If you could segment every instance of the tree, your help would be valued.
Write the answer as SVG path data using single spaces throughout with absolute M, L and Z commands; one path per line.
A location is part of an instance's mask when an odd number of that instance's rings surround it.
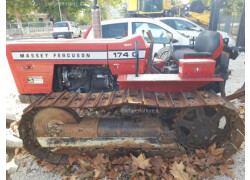
M 110 11 L 111 7 L 113 8 L 117 8 L 122 4 L 122 0 L 98 0 L 97 2 L 99 7 L 101 10 L 101 20 L 105 20 L 110 19 Z M 91 8 L 92 8 L 93 3 L 89 6 L 90 7 L 83 10 L 82 14 L 78 15 L 78 17 L 76 19 L 77 22 L 82 25 L 88 25 L 92 24 Z
M 15 21 L 19 24 L 21 25 L 23 19 L 26 19 L 28 14 L 33 10 L 34 10 L 34 5 L 32 0 L 6 0 L 6 7 L 7 21 Z
M 34 0 L 36 9 L 40 12 L 47 13 L 48 13 L 50 18 L 54 18 L 54 20 L 59 21 L 60 19 L 59 6 L 58 6 L 60 2 L 60 7 L 62 16 L 62 20 L 66 21 L 69 20 L 73 21 L 81 11 L 85 9 L 90 7 L 91 1 L 89 0 L 51 0 Z
M 102 9 L 100 10 L 106 10 L 107 19 L 110 19 L 110 11 L 111 7 L 116 8 L 117 8 L 122 5 L 122 0 L 99 0 L 98 3 L 98 4 Z

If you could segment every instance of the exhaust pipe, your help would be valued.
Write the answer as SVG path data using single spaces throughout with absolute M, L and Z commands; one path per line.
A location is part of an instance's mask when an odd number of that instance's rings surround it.
M 97 4 L 97 0 L 94 0 L 94 5 L 92 7 L 92 11 L 91 9 L 92 15 L 92 25 L 94 36 L 95 39 L 102 38 L 101 20 L 101 14 L 99 6 Z

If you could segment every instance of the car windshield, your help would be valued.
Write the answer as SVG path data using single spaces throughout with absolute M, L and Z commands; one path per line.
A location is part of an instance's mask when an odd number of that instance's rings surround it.
M 140 0 L 140 11 L 145 12 L 158 12 L 163 10 L 163 1 L 161 0 Z
M 54 27 L 67 27 L 68 25 L 68 23 L 64 22 L 58 22 L 60 23 L 56 23 L 55 22 Z
M 162 22 L 176 30 L 192 30 L 190 31 L 194 30 L 193 31 L 197 30 L 197 27 L 191 23 L 190 22 L 178 19 L 165 19 L 160 21 L 162 21 Z
M 154 39 L 154 42 L 160 44 L 168 44 L 170 43 L 170 39 L 166 36 L 171 32 L 169 32 L 161 27 L 157 25 L 151 23 L 141 22 L 133 22 L 132 25 L 132 30 L 133 34 L 141 34 L 147 42 L 150 42 L 150 40 L 147 35 L 146 33 L 149 29 L 150 30 Z

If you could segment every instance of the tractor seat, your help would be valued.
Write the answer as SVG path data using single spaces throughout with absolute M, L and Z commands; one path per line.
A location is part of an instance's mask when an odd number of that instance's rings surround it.
M 212 31 L 207 31 L 207 30 L 200 33 L 196 40 L 196 42 L 193 49 L 189 48 L 181 48 L 173 52 L 173 59 L 177 61 L 177 62 L 181 59 L 212 59 L 216 60 L 220 55 L 222 52 L 224 44 L 223 41 L 222 37 L 220 34 L 220 33 Z

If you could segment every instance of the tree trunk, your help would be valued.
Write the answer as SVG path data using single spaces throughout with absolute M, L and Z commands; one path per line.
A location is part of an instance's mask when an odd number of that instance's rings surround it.
M 17 24 L 18 31 L 21 36 L 23 35 L 23 29 L 22 25 L 21 16 L 19 12 L 16 12 L 16 16 Z
M 110 7 L 108 3 L 107 6 L 107 19 L 110 20 Z
M 230 33 L 230 27 L 232 20 L 232 19 L 231 15 L 227 15 L 225 19 L 226 19 L 224 29 L 225 32 Z
M 62 17 L 63 21 L 67 21 L 67 12 L 66 8 L 63 8 L 62 11 Z

